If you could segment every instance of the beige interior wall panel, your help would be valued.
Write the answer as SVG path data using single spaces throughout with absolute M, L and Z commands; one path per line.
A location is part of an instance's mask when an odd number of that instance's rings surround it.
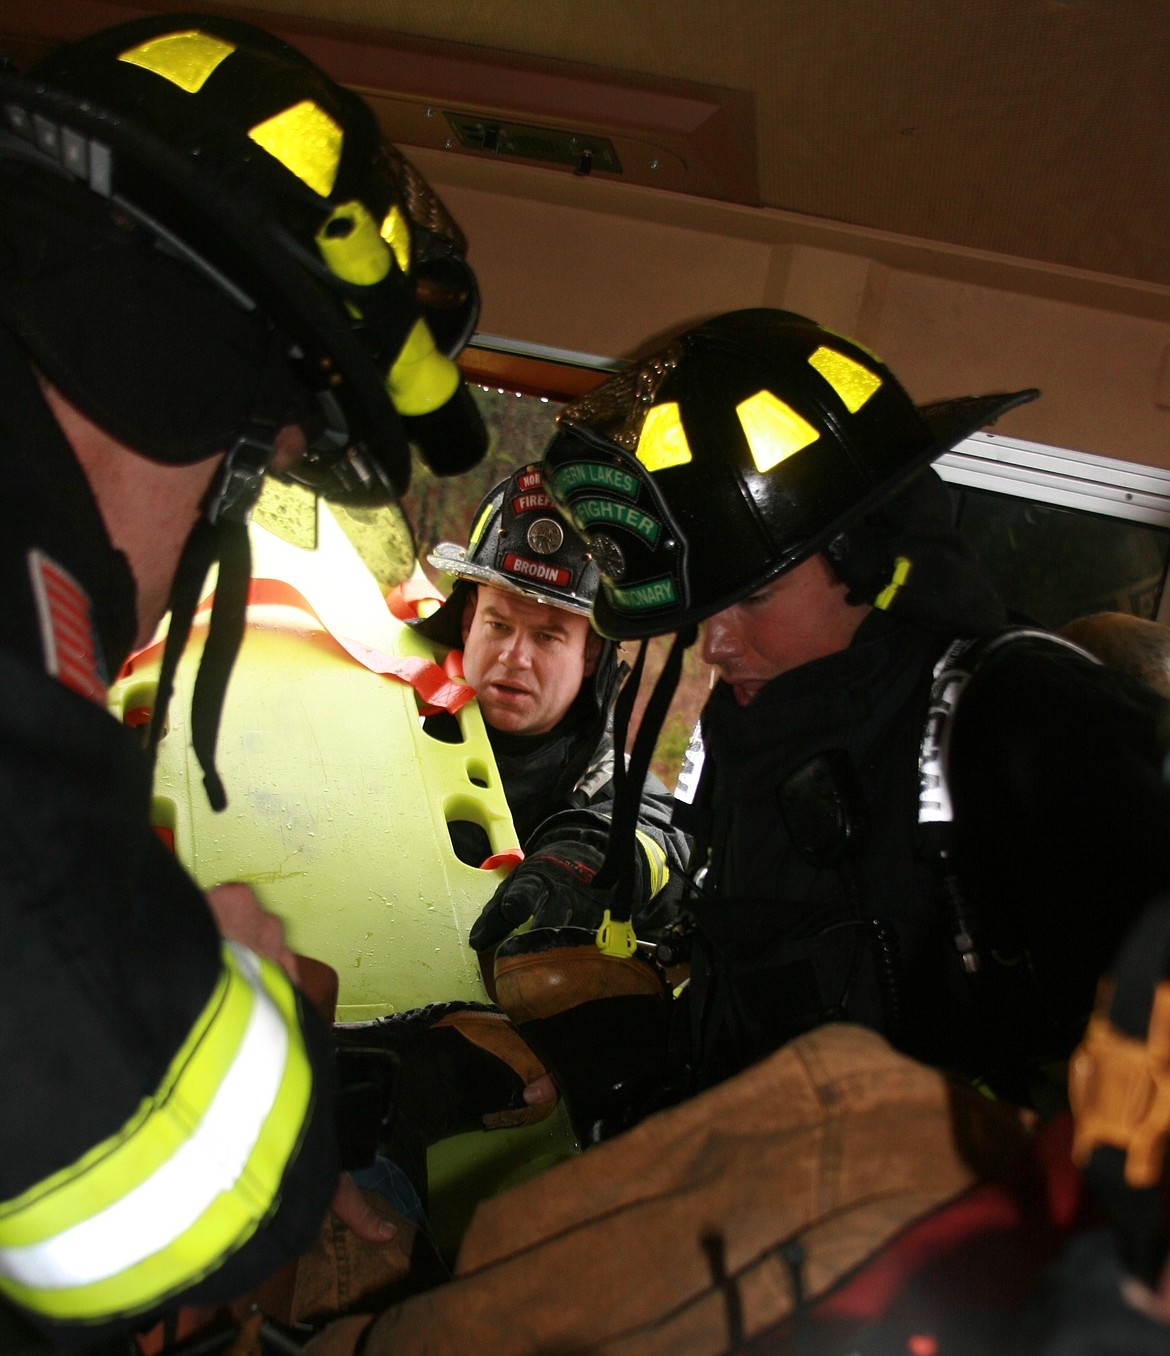
M 779 307 L 812 317 L 829 328 L 859 340 L 880 318 L 887 268 L 864 256 L 802 244 L 790 246 L 778 245 L 774 247 L 774 264 L 770 286 L 760 300 L 762 304 Z
M 1004 419 L 1000 431 L 1031 440 L 1170 469 L 1170 410 L 1156 404 L 1161 363 L 1170 337 L 1170 324 L 1138 316 L 1113 313 L 1045 298 L 959 283 L 947 279 L 890 270 L 878 326 L 857 336 L 872 346 L 906 382 L 915 398 L 924 400 L 974 392 L 1037 386 L 1042 398 Z
M 627 358 L 652 349 L 656 339 L 704 316 L 741 307 L 768 305 L 796 310 L 867 343 L 888 362 L 918 400 L 1034 385 L 1045 392 L 1041 400 L 1004 418 L 998 431 L 1025 439 L 1170 468 L 1170 417 L 1164 356 L 1170 343 L 1170 289 L 769 211 L 535 174 L 516 176 L 434 156 L 422 166 L 470 238 L 470 255 L 485 296 L 480 331 L 506 339 L 606 358 Z
M 654 335 L 673 331 L 716 312 L 759 304 L 773 255 L 771 245 L 658 222 L 633 222 L 614 215 L 552 203 L 517 200 L 471 188 L 443 186 L 443 199 L 470 239 L 469 255 L 482 291 L 481 332 L 606 358 L 630 355 Z

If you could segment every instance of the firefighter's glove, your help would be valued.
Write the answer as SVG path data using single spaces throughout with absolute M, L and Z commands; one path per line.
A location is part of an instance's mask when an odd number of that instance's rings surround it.
M 594 929 L 600 925 L 607 901 L 589 887 L 603 860 L 603 852 L 589 843 L 558 843 L 535 852 L 524 859 L 499 886 L 471 930 L 469 940 L 473 950 L 483 951 L 494 947 L 531 918 L 536 927 L 578 926 Z

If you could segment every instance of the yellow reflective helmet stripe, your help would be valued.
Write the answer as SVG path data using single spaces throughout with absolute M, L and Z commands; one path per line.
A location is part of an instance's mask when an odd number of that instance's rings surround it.
M 687 464 L 693 459 L 677 402 L 668 401 L 651 408 L 646 416 L 635 452 L 639 461 L 652 473 L 657 471 Z
M 736 411 L 756 467 L 761 473 L 766 472 L 820 438 L 820 433 L 788 405 L 765 388 L 736 405 Z
M 496 509 L 496 505 L 489 501 L 484 507 L 478 519 L 474 524 L 468 540 L 468 555 L 472 552 L 478 543 L 485 528 Z
M 821 345 L 808 359 L 810 365 L 821 374 L 834 390 L 851 413 L 857 413 L 864 405 L 882 386 L 882 379 L 863 365 L 836 350 Z
M 232 44 L 197 30 L 186 30 L 151 39 L 122 53 L 118 59 L 125 63 L 138 66 L 166 79 L 187 93 L 196 93 L 225 58 L 236 50 Z
M 73 1165 L 0 1207 L 0 1292 L 18 1304 L 59 1321 L 91 1321 L 140 1312 L 201 1279 L 245 1242 L 276 1206 L 280 1182 L 298 1146 L 312 1097 L 312 1075 L 301 1037 L 294 990 L 277 967 L 228 942 L 218 986 L 157 1090 L 120 1132 Z
M 641 847 L 649 870 L 650 886 L 647 898 L 652 899 L 667 885 L 670 874 L 665 852 L 659 843 L 641 830 L 635 830 L 636 840 Z
M 392 248 L 396 260 L 402 272 L 409 274 L 411 270 L 412 259 L 411 254 L 411 228 L 405 215 L 396 204 L 384 218 L 380 231 L 380 236 Z
M 343 130 L 327 112 L 311 100 L 304 100 L 254 126 L 249 132 L 250 138 L 321 196 L 326 198 L 332 190 L 340 162 L 343 137 Z

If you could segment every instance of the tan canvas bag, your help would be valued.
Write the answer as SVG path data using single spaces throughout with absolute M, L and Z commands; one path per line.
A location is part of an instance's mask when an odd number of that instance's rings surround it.
M 818 1296 L 914 1220 L 977 1183 L 1005 1174 L 1023 1155 L 1033 1130 L 1029 1116 L 987 1099 L 896 1053 L 874 1032 L 848 1025 L 831 1025 L 803 1036 L 743 1074 L 479 1207 L 461 1247 L 454 1280 L 385 1312 L 372 1322 L 342 1321 L 309 1344 L 315 1356 L 351 1351 L 360 1339 L 363 1356 L 420 1356 L 424 1353 L 616 1355 L 720 1353 L 792 1312 L 797 1274 L 806 1299 Z

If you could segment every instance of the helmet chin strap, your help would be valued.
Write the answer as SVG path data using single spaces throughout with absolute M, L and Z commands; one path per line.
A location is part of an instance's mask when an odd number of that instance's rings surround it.
M 153 758 L 162 734 L 178 668 L 209 571 L 218 562 L 218 577 L 206 638 L 193 691 L 191 711 L 191 743 L 202 770 L 205 789 L 212 809 L 220 813 L 228 804 L 224 787 L 215 765 L 216 746 L 227 685 L 243 638 L 251 570 L 251 550 L 247 524 L 275 450 L 276 435 L 286 418 L 288 400 L 287 343 L 275 328 L 269 336 L 268 350 L 251 416 L 226 455 L 204 502 L 202 514 L 188 538 L 178 563 L 171 598 L 171 616 L 160 669 L 148 745 Z
M 657 739 L 678 685 L 685 651 L 695 642 L 698 628 L 692 623 L 675 634 L 669 652 L 644 711 L 628 763 L 623 755 L 630 719 L 643 672 L 648 643 L 643 639 L 635 664 L 617 699 L 614 718 L 614 767 L 615 801 L 605 859 L 592 882 L 592 889 L 611 892 L 610 920 L 628 924 L 632 913 L 637 855 L 636 830 L 642 791 Z
M 209 570 L 218 561 L 219 573 L 207 635 L 195 683 L 191 709 L 191 742 L 203 773 L 204 784 L 212 810 L 219 812 L 227 806 L 226 794 L 215 764 L 215 751 L 226 688 L 243 636 L 251 568 L 251 549 L 246 525 L 223 517 L 215 525 L 201 517 L 189 537 L 178 566 L 172 597 L 171 617 L 159 675 L 149 737 L 149 747 L 153 758 L 162 734 L 178 663 L 188 640 L 194 616 Z

